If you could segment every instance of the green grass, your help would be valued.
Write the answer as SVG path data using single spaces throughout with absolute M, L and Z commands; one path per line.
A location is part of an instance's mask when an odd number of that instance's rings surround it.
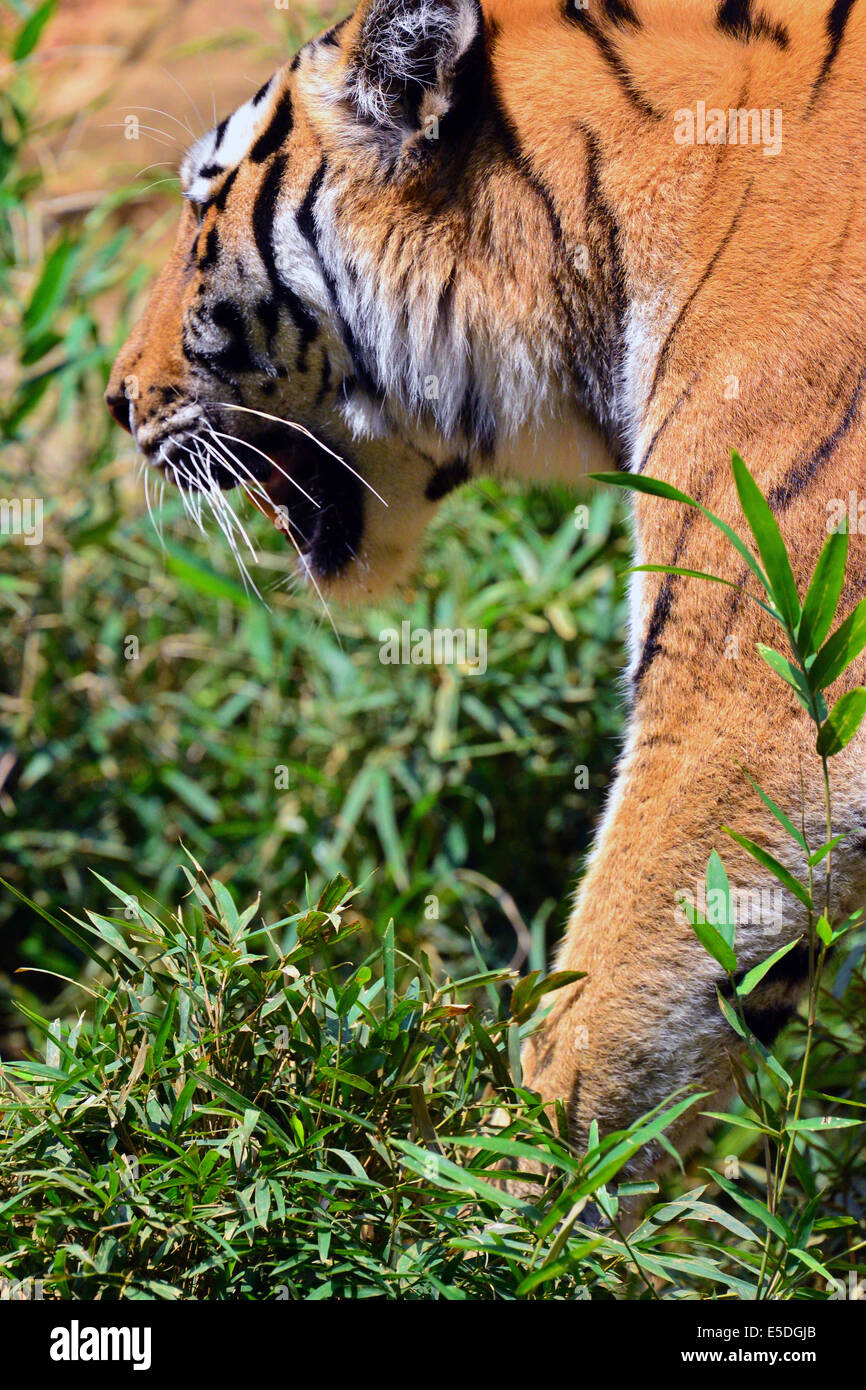
M 13 1283 L 41 1278 L 45 1297 L 492 1297 L 537 1292 L 573 1294 L 573 1268 L 592 1252 L 581 1278 L 603 1290 L 626 1292 L 641 1281 L 626 1247 L 612 1231 L 601 1236 L 579 1225 L 575 1192 L 562 1195 L 544 1222 L 504 1189 L 491 1169 L 503 1150 L 529 1144 L 590 1191 L 634 1150 L 641 1138 L 609 1139 L 581 1164 L 538 1118 L 538 1104 L 511 1086 L 508 1056 L 540 997 L 539 988 L 514 993 L 512 1015 L 499 1008 L 495 987 L 506 975 L 478 967 L 470 978 L 451 983 L 396 948 L 391 928 L 374 954 L 356 966 L 333 964 L 333 950 L 358 932 L 348 921 L 349 885 L 335 879 L 314 908 L 290 913 L 263 932 L 257 901 L 241 913 L 223 886 L 189 871 L 189 894 L 173 916 L 137 906 L 134 918 L 78 923 L 92 958 L 85 1012 L 71 1025 L 32 1023 L 45 1038 L 40 1060 L 7 1065 L 0 1090 L 6 1141 L 0 1150 L 0 1252 L 0 1276 Z M 484 1139 L 493 1104 L 504 1102 L 518 1118 L 505 1132 Z
M 253 521 L 264 552 L 255 573 L 268 607 L 243 592 L 224 548 L 197 536 L 172 498 L 163 513 L 164 550 L 148 518 L 132 458 L 100 403 L 108 368 L 152 271 L 150 247 L 176 214 L 170 199 L 154 207 L 152 240 L 133 239 L 125 218 L 135 187 L 86 216 L 70 219 L 34 260 L 21 216 L 39 194 L 39 172 L 26 150 L 39 114 L 38 68 L 25 68 L 0 99 L 0 349 L 3 390 L 0 496 L 44 498 L 45 541 L 34 548 L 0 536 L 0 874 L 0 1049 L 0 1280 L 42 1279 L 49 1292 L 69 1297 L 750 1298 L 769 1267 L 778 1298 L 826 1299 L 838 1278 L 864 1276 L 861 1128 L 814 1130 L 797 1140 L 778 1228 L 767 1225 L 765 1170 L 746 1101 L 684 1172 L 677 1168 L 627 1242 L 618 1234 L 621 1167 L 659 1117 L 576 1155 L 519 1080 L 519 1040 L 547 1003 L 535 975 L 517 986 L 509 960 L 541 969 L 600 809 L 618 747 L 627 536 L 609 494 L 593 495 L 588 529 L 577 529 L 570 491 L 517 493 L 487 482 L 450 500 L 434 526 L 414 588 L 379 610 L 335 615 L 335 634 L 311 597 L 288 589 L 288 555 L 270 529 Z M 798 1076 L 810 1035 L 803 1113 L 857 1115 L 865 1104 L 866 988 L 862 931 L 822 981 L 816 1021 L 797 1020 L 777 1048 L 777 1064 Z M 381 665 L 379 633 L 407 618 L 415 625 L 486 628 L 486 674 Z M 552 1162 L 555 1180 L 535 1205 L 510 1199 L 492 1169 L 504 1152 Z M 766 1075 L 749 1075 L 770 1115 L 780 1106 Z
M 190 859 L 185 866 L 186 891 L 171 912 L 147 900 L 127 900 L 123 916 L 54 917 L 53 931 L 76 942 L 89 963 L 59 1004 L 57 1020 L 26 1010 L 35 1043 L 31 1056 L 0 1069 L 0 1279 L 51 1298 L 315 1299 L 319 1298 L 754 1299 L 768 1230 L 776 1299 L 825 1299 L 866 1273 L 855 1234 L 861 1199 L 858 1130 L 804 1132 L 793 1169 L 798 1195 L 769 1215 L 761 1200 L 762 1170 L 744 1151 L 749 1120 L 737 1117 L 712 1171 L 692 1172 L 664 1194 L 623 1181 L 622 1166 L 684 1109 L 702 1105 L 692 1093 L 577 1155 L 568 1145 L 562 1107 L 551 1122 L 519 1080 L 519 1043 L 560 981 L 477 967 L 456 981 L 433 969 L 423 953 L 400 951 L 392 924 L 372 950 L 364 952 L 347 882 L 334 879 L 317 901 L 268 921 L 258 900 L 243 905 Z M 811 1084 L 839 1098 L 860 1096 L 866 992 L 861 953 L 838 1000 L 828 993 L 812 1052 Z M 506 1190 L 498 1164 L 506 1158 L 524 1172 L 533 1160 L 552 1170 L 547 1187 L 531 1202 Z M 635 1231 L 621 1233 L 621 1203 L 643 1190 L 652 1204 Z M 796 1030 L 782 1056 L 792 1070 L 803 1051 L 802 1030 Z

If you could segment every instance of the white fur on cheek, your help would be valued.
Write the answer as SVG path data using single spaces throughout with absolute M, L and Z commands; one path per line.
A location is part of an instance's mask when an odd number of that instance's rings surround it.
M 260 100 L 251 99 L 236 110 L 224 123 L 208 132 L 194 143 L 182 161 L 180 169 L 181 180 L 188 198 L 195 203 L 206 202 L 226 173 L 237 167 L 248 154 L 259 134 L 265 129 L 273 114 L 279 83 L 272 78 Z

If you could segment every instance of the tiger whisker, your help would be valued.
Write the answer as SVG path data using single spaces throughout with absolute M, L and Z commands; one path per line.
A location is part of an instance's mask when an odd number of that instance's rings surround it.
M 257 559 L 256 549 L 240 523 L 234 509 L 228 501 L 211 472 L 209 453 L 204 452 L 203 442 L 196 438 L 195 447 L 195 457 L 191 452 L 189 458 L 190 468 L 195 468 L 195 479 L 199 488 L 199 503 L 207 502 L 218 525 L 224 530 L 221 523 L 225 524 L 234 539 L 235 530 L 241 535 L 253 559 Z
M 251 589 L 267 608 L 266 602 L 252 579 L 238 547 L 234 532 L 236 528 L 249 547 L 254 560 L 258 560 L 258 555 L 237 516 L 213 478 L 210 468 L 210 461 L 198 448 L 200 441 L 196 440 L 196 451 L 198 462 L 196 471 L 204 485 L 204 495 L 210 505 L 215 521 L 226 538 L 236 562 L 245 590 Z
M 249 549 L 254 559 L 258 558 L 257 552 L 225 494 L 213 478 L 210 469 L 210 460 L 222 464 L 238 484 L 243 484 L 243 480 L 228 458 L 208 440 L 200 438 L 195 443 L 204 450 L 207 460 L 206 465 L 208 478 L 214 489 L 214 500 L 221 509 L 225 509 L 233 518 Z M 239 461 L 233 460 L 241 467 Z
M 184 95 L 190 103 L 197 117 L 202 129 L 202 134 L 207 134 L 207 127 L 205 123 L 200 109 L 189 91 L 185 86 L 164 64 L 159 64 L 160 68 L 179 89 Z
M 248 467 L 241 462 L 227 447 L 216 440 L 212 442 L 202 440 L 203 444 L 210 449 L 221 464 L 244 490 L 260 511 L 262 504 L 272 505 L 265 488 Z M 239 468 L 246 477 L 242 477 Z
M 166 470 L 170 470 L 174 484 L 180 495 L 185 514 L 190 515 L 190 506 L 188 498 L 188 489 L 182 486 L 182 480 L 180 476 L 179 470 L 181 466 L 175 461 L 169 459 L 165 452 L 165 446 L 163 446 L 158 457 L 164 461 Z M 189 481 L 188 474 L 185 479 Z
M 178 183 L 177 176 L 171 176 L 152 182 L 144 187 L 135 189 L 137 194 L 144 194 L 152 189 L 165 183 Z
M 217 407 L 249 413 L 298 431 L 311 440 L 343 466 L 377 498 L 386 508 L 388 504 L 384 499 L 368 481 L 343 458 L 319 439 L 308 429 L 297 422 L 289 421 L 275 415 L 254 408 L 222 402 L 214 402 Z
M 159 142 L 168 146 L 173 145 L 177 146 L 177 139 L 159 128 L 148 125 L 143 123 L 139 123 L 139 129 L 146 131 L 152 135 L 157 135 L 165 138 Z M 121 122 L 115 122 L 113 123 L 101 123 L 100 128 L 121 128 L 126 129 L 125 123 Z
M 209 422 L 205 422 L 211 433 L 216 437 L 223 440 L 231 440 L 237 443 L 242 444 L 251 449 L 267 461 L 291 483 L 295 486 L 308 501 L 319 509 L 320 505 L 292 476 L 261 449 L 239 437 L 216 430 Z
M 143 473 L 144 490 L 146 505 L 148 516 L 154 531 L 159 538 L 160 533 L 154 514 L 149 491 L 148 478 L 148 473 L 145 469 Z
M 129 108 L 132 111 L 144 111 L 165 116 L 169 120 L 174 122 L 187 132 L 193 140 L 196 138 L 195 133 L 190 125 L 186 122 L 166 111 L 160 108 L 142 105 L 136 105 Z
M 205 538 L 207 533 L 202 514 L 203 504 L 207 505 L 233 556 L 245 589 L 252 590 L 265 607 L 269 606 L 252 578 L 239 548 L 239 538 L 245 543 L 254 562 L 258 560 L 258 553 L 247 531 L 213 474 L 212 464 L 217 463 L 228 471 L 251 502 L 258 498 L 269 500 L 266 490 L 250 470 L 223 441 L 228 440 L 243 444 L 248 442 L 215 429 L 208 421 L 204 421 L 209 437 L 200 435 L 190 444 L 170 436 L 163 444 L 157 457 L 163 466 L 160 482 L 159 512 L 161 517 L 166 477 L 170 477 L 180 497 L 185 513 Z M 291 592 L 299 585 L 302 571 L 306 575 L 317 596 L 322 612 L 341 647 L 342 642 L 327 601 L 305 555 L 288 525 L 283 529 L 299 560 L 299 570 L 287 577 L 285 585 Z M 143 476 L 146 505 L 151 522 L 163 548 L 165 544 L 161 525 L 157 523 L 149 490 L 148 461 L 142 456 L 138 475 Z M 319 506 L 299 484 L 295 484 L 308 500 Z M 270 458 L 255 446 L 248 445 L 270 462 Z M 170 445 L 174 451 L 170 457 L 167 451 Z M 291 481 L 290 475 L 279 469 Z
M 157 167 L 175 167 L 174 161 L 168 160 L 163 161 L 155 161 L 139 170 L 136 174 L 132 176 L 134 180 L 139 178 L 144 174 Z
M 177 456 L 169 461 L 163 446 L 159 456 L 165 463 L 166 472 L 170 472 L 185 511 L 204 537 L 208 536 L 202 517 L 202 502 L 207 502 L 216 523 L 223 534 L 235 559 L 245 587 L 253 590 L 263 603 L 264 601 L 249 573 L 238 549 L 235 528 L 243 535 L 254 559 L 258 558 L 257 553 L 244 529 L 232 509 L 228 507 L 210 471 L 209 465 L 201 454 L 196 459 L 187 446 L 174 439 L 167 441 L 184 454 L 189 466 L 184 465 Z
M 323 611 L 338 642 L 341 646 L 340 637 L 326 600 L 306 560 L 291 531 L 289 524 L 282 528 L 296 552 L 301 565 L 308 576 L 322 606 Z M 245 466 L 231 454 L 231 458 L 251 477 L 254 492 L 268 500 L 266 492 L 259 482 Z M 239 478 L 237 479 L 246 494 L 253 500 L 254 494 L 250 487 Z M 216 436 L 218 432 L 213 429 L 209 422 L 205 422 L 211 433 Z M 226 459 L 222 458 L 225 467 L 229 466 Z M 229 453 L 224 445 L 220 448 Z
M 254 561 L 258 561 L 258 552 L 226 495 L 213 478 L 210 467 L 211 460 L 227 468 L 237 482 L 243 485 L 243 481 L 235 470 L 231 468 L 225 457 L 207 440 L 200 439 L 196 441 L 203 449 L 205 456 L 203 460 L 208 479 L 212 486 L 211 498 L 213 502 L 237 529 L 247 546 Z
M 190 489 L 188 493 L 190 508 L 195 522 L 203 538 L 207 535 L 202 516 L 202 506 L 205 495 L 199 486 L 195 490 Z M 190 455 L 189 467 L 185 470 L 190 481 L 199 484 L 201 480 L 199 476 L 199 469 L 195 467 L 195 478 L 193 474 L 194 461 Z
M 165 484 L 164 478 L 160 475 L 159 482 L 159 491 L 157 507 L 157 516 L 158 518 L 157 533 L 159 537 L 161 548 L 165 551 L 165 541 L 163 528 L 164 516 L 164 506 Z

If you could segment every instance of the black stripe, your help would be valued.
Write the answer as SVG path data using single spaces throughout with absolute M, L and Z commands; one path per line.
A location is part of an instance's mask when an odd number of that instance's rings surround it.
M 207 270 L 217 264 L 220 252 L 220 242 L 218 228 L 214 224 L 205 237 L 204 252 L 199 254 L 198 265 L 199 270 Z M 201 234 L 199 238 L 199 245 L 202 239 Z
M 641 657 L 633 679 L 633 688 L 637 690 L 660 649 L 660 637 L 670 615 L 673 596 L 673 576 L 666 575 L 662 581 L 653 609 Z
M 828 38 L 828 47 L 819 73 L 813 86 L 808 108 L 811 110 L 821 89 L 827 81 L 843 40 L 847 23 L 856 0 L 835 0 L 828 16 L 826 26 Z
M 607 36 L 601 30 L 586 10 L 577 7 L 577 0 L 567 0 L 565 10 L 565 18 L 582 29 L 595 44 L 602 58 L 612 71 L 631 102 L 645 116 L 654 120 L 661 120 L 661 115 L 637 87 L 626 65 Z
M 726 600 L 726 617 L 722 645 L 726 643 L 732 632 L 733 626 L 746 595 L 746 588 L 750 574 L 749 566 L 743 566 L 741 571 L 733 582 L 738 586 L 738 592 L 731 592 Z
M 665 370 L 675 336 L 697 296 L 709 279 L 723 253 L 732 240 L 738 226 L 752 187 L 752 180 L 750 180 L 741 198 L 740 202 L 726 231 L 698 282 L 684 303 L 667 335 L 658 359 L 648 399 L 647 406 L 652 401 Z
M 330 388 L 332 371 L 330 359 L 326 352 L 323 357 L 320 384 L 315 404 L 319 408 L 323 403 Z
M 328 45 L 339 46 L 339 37 L 341 32 L 348 23 L 352 16 L 350 15 L 337 23 L 322 36 L 319 42 Z
M 504 147 L 506 154 L 521 176 L 541 201 L 549 221 L 554 247 L 554 252 L 566 256 L 565 239 L 562 225 L 551 194 L 532 167 L 529 159 L 523 151 L 516 129 L 503 108 L 498 89 L 492 88 L 491 93 L 491 114 L 495 129 Z
M 840 421 L 833 430 L 812 453 L 800 458 L 792 467 L 783 482 L 774 487 L 768 496 L 769 505 L 776 511 L 784 511 L 814 478 L 849 432 L 856 417 L 866 381 L 866 367 L 860 373 L 850 401 Z
M 765 38 L 776 44 L 781 50 L 787 50 L 790 46 L 790 36 L 786 27 L 780 22 L 774 21 L 760 13 L 754 21 L 754 38 Z
M 438 336 L 448 333 L 453 310 L 453 302 L 456 282 L 455 273 L 455 266 L 451 264 L 448 273 L 440 287 L 437 304 L 436 315 L 436 327 L 433 335 L 434 339 Z
M 204 166 L 198 171 L 197 177 L 212 180 L 225 172 L 224 166 L 212 163 Z
M 718 27 L 733 37 L 742 39 L 750 37 L 752 32 L 751 9 L 751 0 L 722 0 L 717 16 Z
M 287 308 L 292 317 L 300 338 L 297 360 L 298 370 L 306 370 L 306 351 L 318 332 L 318 323 L 313 315 L 291 288 L 283 283 L 277 267 L 273 244 L 273 228 L 278 197 L 283 181 L 287 161 L 285 156 L 280 156 L 273 161 L 263 182 L 253 208 L 252 221 L 255 242 L 276 298 Z
M 296 215 L 297 227 L 314 251 L 338 320 L 342 338 L 351 357 L 357 384 L 376 399 L 381 400 L 384 394 L 375 380 L 362 355 L 353 331 L 343 315 L 335 278 L 325 264 L 321 254 L 315 216 L 315 206 L 327 169 L 327 161 L 323 158 L 312 178 Z
M 663 420 L 654 433 L 649 445 L 642 458 L 640 463 L 635 471 L 639 473 L 643 473 L 649 462 L 660 438 L 672 420 L 679 412 L 682 407 L 691 396 L 694 385 L 701 373 L 696 372 L 674 404 L 667 412 Z
M 425 490 L 425 496 L 428 501 L 433 502 L 438 501 L 463 484 L 470 478 L 470 472 L 466 459 L 458 458 L 449 463 L 439 466 L 429 480 Z
M 253 106 L 259 105 L 270 89 L 273 78 L 271 78 L 260 87 L 252 99 Z
M 633 678 L 633 687 L 635 694 L 654 660 L 661 650 L 661 637 L 671 613 L 674 594 L 674 575 L 665 575 L 655 601 L 641 657 Z M 684 544 L 694 519 L 693 513 L 689 512 L 684 518 L 679 537 L 676 543 L 671 564 L 677 565 Z
M 474 140 L 480 125 L 481 118 L 487 108 L 488 70 L 484 25 L 479 21 L 476 32 L 470 44 L 461 56 L 451 79 L 451 90 L 449 107 L 439 121 L 439 141 L 463 142 Z M 424 141 L 432 153 L 435 149 L 436 141 Z
M 601 243 L 607 247 L 610 263 L 601 267 L 606 272 L 599 296 L 609 317 L 608 323 L 594 323 L 583 292 L 583 303 L 575 303 L 574 278 L 574 251 L 568 244 L 553 198 L 520 145 L 519 136 L 504 107 L 495 80 L 490 83 L 489 113 L 493 128 L 516 172 L 543 204 L 552 237 L 551 282 L 572 344 L 568 366 L 573 380 L 575 400 L 598 425 L 617 467 L 625 466 L 626 450 L 614 410 L 615 376 L 609 365 L 620 358 L 625 299 L 622 289 L 625 280 L 619 230 L 599 183 L 603 159 L 597 139 L 589 129 L 577 125 L 587 144 L 588 172 L 586 218 L 594 222 L 593 230 Z M 584 362 L 589 352 L 592 356 L 592 380 Z M 616 327 L 608 346 L 611 323 Z
M 228 345 L 214 354 L 198 352 L 197 359 L 206 362 L 215 361 L 227 370 L 239 373 L 248 372 L 259 366 L 254 357 L 247 339 L 245 320 L 237 306 L 228 300 L 223 299 L 216 302 L 210 310 L 210 318 L 214 325 L 226 334 L 229 340 Z
M 617 417 L 616 405 L 624 360 L 627 310 L 626 276 L 620 228 L 613 210 L 602 188 L 602 174 L 605 164 L 604 156 L 598 139 L 590 130 L 583 128 L 587 149 L 587 180 L 585 196 L 585 216 L 588 235 L 597 237 L 603 247 L 602 266 L 605 275 L 604 296 L 606 321 L 603 326 L 605 345 L 597 365 L 603 399 L 603 420 L 610 432 Z M 609 442 L 616 457 L 621 457 L 624 451 L 621 439 L 610 438 Z
M 262 163 L 282 148 L 292 129 L 293 123 L 293 116 L 291 92 L 287 90 L 277 103 L 268 125 L 252 147 L 249 157 L 253 163 Z
M 476 383 L 470 380 L 461 403 L 459 418 L 461 429 L 467 441 L 484 457 L 488 457 L 494 452 L 496 440 L 496 428 L 494 415 L 488 403 L 481 393 Z
M 228 118 L 225 118 L 218 126 L 216 132 L 216 138 L 214 148 L 215 153 L 218 151 L 226 132 L 228 124 Z
M 722 0 L 717 15 L 717 24 L 720 29 L 734 38 L 747 43 L 754 39 L 765 38 L 775 43 L 782 49 L 788 49 L 790 42 L 789 34 L 785 26 L 770 19 L 762 14 L 752 17 L 752 0 Z
M 214 376 L 234 392 L 237 397 L 242 396 L 237 379 L 237 374 L 229 367 L 222 365 L 220 354 L 212 354 L 201 351 L 190 342 L 188 333 L 185 329 L 182 341 L 182 352 L 185 359 L 195 367 L 203 367 L 209 376 Z
M 279 308 L 275 299 L 262 299 L 256 303 L 256 314 L 265 329 L 267 348 L 269 355 L 279 326 Z
M 327 170 L 327 162 L 322 159 L 307 189 L 296 216 L 297 225 L 302 234 L 313 247 L 318 256 L 319 252 L 318 231 L 315 224 L 315 204 Z
M 627 0 L 604 0 L 604 11 L 607 18 L 618 27 L 630 26 L 636 29 L 641 29 L 641 22 L 632 7 Z
M 282 287 L 276 264 L 272 240 L 272 232 L 275 218 L 278 195 L 281 188 L 287 161 L 285 157 L 280 157 L 273 162 L 264 178 L 254 204 L 252 215 L 252 226 L 256 245 L 261 259 L 267 272 L 273 290 L 278 297 Z
M 222 185 L 218 193 L 211 198 L 204 206 L 205 211 L 212 206 L 215 206 L 220 212 L 224 211 L 230 193 L 238 174 L 238 169 L 234 168 L 229 174 Z

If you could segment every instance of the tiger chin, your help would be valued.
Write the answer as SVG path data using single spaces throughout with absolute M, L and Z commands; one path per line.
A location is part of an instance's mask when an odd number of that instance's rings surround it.
M 866 0 L 795 6 L 763 0 L 364 0 L 352 16 L 307 45 L 245 104 L 194 145 L 182 164 L 184 203 L 175 248 L 113 370 L 106 402 L 152 466 L 184 489 L 217 497 L 241 486 L 284 531 L 304 576 L 329 596 L 362 601 L 409 574 L 428 524 L 445 495 L 482 474 L 544 482 L 614 465 L 662 477 L 737 527 L 741 522 L 728 463 L 735 445 L 770 500 L 793 556 L 802 593 L 826 536 L 828 504 L 863 486 L 866 469 L 866 128 L 862 74 L 866 58 Z M 822 794 L 806 722 L 780 683 L 768 684 L 754 645 L 773 637 L 758 607 L 733 590 L 721 601 L 691 580 L 643 572 L 632 576 L 627 739 L 557 963 L 584 976 L 563 991 L 523 1052 L 524 1082 L 567 1109 L 574 1145 L 585 1147 L 591 1122 L 616 1131 L 684 1086 L 715 1095 L 683 1116 L 667 1136 L 683 1155 L 701 1142 L 709 1122 L 700 1115 L 729 1095 L 736 1039 L 717 1007 L 718 966 L 697 943 L 677 902 L 699 883 L 722 824 L 730 824 L 800 873 L 787 839 L 744 777 L 743 769 L 821 844 Z M 697 514 L 644 495 L 634 504 L 635 559 L 720 574 L 743 588 L 750 579 L 722 537 Z M 835 832 L 847 834 L 834 863 L 834 908 L 845 913 L 866 902 L 866 751 L 860 734 L 834 762 Z M 736 938 L 744 971 L 804 931 L 804 910 L 756 877 L 755 862 L 730 845 L 725 867 L 744 907 Z M 795 1010 L 808 972 L 807 952 L 794 949 L 745 1001 L 752 1029 L 769 1042 Z M 866 584 L 863 540 L 852 534 L 845 603 L 851 606 Z M 662 1167 L 667 1155 L 656 1145 L 630 1165 L 635 1178 Z M 762 139 L 762 112 L 772 113 L 773 150 Z

